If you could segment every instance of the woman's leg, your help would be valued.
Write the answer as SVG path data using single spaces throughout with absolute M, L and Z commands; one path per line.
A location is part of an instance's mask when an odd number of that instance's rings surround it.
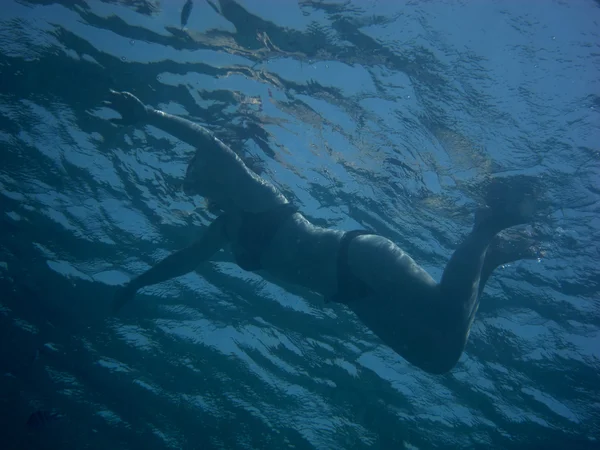
M 497 234 L 507 228 L 528 222 L 531 218 L 532 206 L 531 199 L 527 198 L 517 204 L 508 207 L 481 210 L 476 216 L 476 223 L 472 231 L 452 256 L 444 271 L 439 287 L 439 313 L 433 325 L 442 333 L 436 333 L 442 340 L 436 344 L 442 350 L 439 354 L 444 356 L 435 372 L 442 373 L 451 369 L 460 357 L 468 339 L 469 332 L 479 305 L 479 297 L 489 276 L 498 265 L 508 262 L 507 258 L 514 260 L 509 254 L 500 253 L 496 248 L 488 254 L 488 250 Z
M 488 248 L 482 269 L 479 285 L 479 296 L 481 296 L 483 290 L 489 278 L 494 270 L 499 267 L 519 260 L 530 259 L 537 259 L 543 254 L 534 244 L 530 238 L 511 233 L 507 236 L 497 235 Z

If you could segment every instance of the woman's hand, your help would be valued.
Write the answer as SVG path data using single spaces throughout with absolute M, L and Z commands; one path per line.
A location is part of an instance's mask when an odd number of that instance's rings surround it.
M 103 102 L 106 106 L 115 110 L 121 115 L 122 119 L 110 119 L 111 122 L 118 125 L 134 125 L 144 121 L 148 114 L 148 108 L 134 95 L 128 92 L 118 92 L 110 89 L 110 100 Z

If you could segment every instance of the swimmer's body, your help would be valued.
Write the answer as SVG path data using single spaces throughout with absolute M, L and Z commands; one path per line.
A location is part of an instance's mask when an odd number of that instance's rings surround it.
M 195 147 L 197 151 L 188 169 L 183 190 L 190 195 L 200 195 L 218 204 L 222 212 L 192 245 L 171 255 L 121 288 L 114 302 L 115 311 L 134 297 L 138 289 L 191 272 L 221 249 L 229 247 L 240 267 L 268 275 L 269 279 L 301 286 L 323 295 L 326 300 L 345 304 L 388 346 L 411 363 L 430 373 L 442 374 L 452 369 L 463 352 L 485 282 L 497 266 L 532 255 L 526 251 L 506 251 L 492 243 L 498 233 L 507 228 L 527 222 L 530 218 L 523 198 L 516 204 L 500 203 L 502 207 L 484 208 L 477 212 L 473 229 L 449 260 L 439 284 L 407 254 L 387 238 L 365 231 L 346 232 L 314 226 L 271 184 L 251 171 L 235 153 L 206 129 L 192 122 L 146 106 L 130 93 L 111 91 L 111 98 L 107 105 L 121 114 L 122 119 L 112 119 L 113 123 L 124 125 L 152 125 Z

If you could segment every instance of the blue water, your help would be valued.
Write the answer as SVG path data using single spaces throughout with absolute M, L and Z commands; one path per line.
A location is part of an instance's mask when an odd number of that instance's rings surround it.
M 116 449 L 432 449 L 444 448 L 551 449 L 600 448 L 600 246 L 600 76 L 599 3 L 592 1 L 489 1 L 455 2 L 215 0 L 196 0 L 186 28 L 180 28 L 181 1 L 5 0 L 0 11 L 0 404 L 1 448 Z M 116 319 L 107 313 L 116 286 L 192 241 L 211 218 L 202 199 L 186 197 L 180 188 L 192 148 L 154 128 L 118 129 L 105 120 L 115 114 L 101 105 L 109 88 L 131 91 L 148 104 L 206 125 L 241 155 L 257 172 L 277 185 L 316 223 L 347 230 L 367 227 L 399 243 L 438 280 L 449 256 L 470 228 L 483 181 L 491 174 L 533 176 L 543 189 L 543 213 L 537 223 L 522 229 L 540 256 L 498 269 L 487 288 L 464 355 L 452 373 L 439 377 L 426 374 L 391 352 L 344 307 L 324 303 L 319 296 L 288 286 L 276 286 L 236 267 L 227 253 L 195 273 L 144 290 Z M 36 410 L 56 410 L 64 417 L 45 427 L 26 429 L 27 418 Z

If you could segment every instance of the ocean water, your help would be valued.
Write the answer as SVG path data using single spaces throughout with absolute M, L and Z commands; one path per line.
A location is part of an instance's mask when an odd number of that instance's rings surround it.
M 0 447 L 6 449 L 600 449 L 600 215 L 600 35 L 600 4 L 596 1 L 397 1 L 195 0 L 185 28 L 181 23 L 182 0 L 3 0 L 0 13 Z M 194 273 L 144 290 L 115 318 L 108 313 L 117 286 L 193 240 L 212 217 L 202 199 L 185 196 L 180 186 L 193 148 L 152 127 L 119 128 L 106 121 L 115 114 L 101 104 L 110 88 L 129 91 L 151 106 L 192 119 L 211 129 L 255 170 L 278 186 L 316 224 L 343 229 L 369 228 L 399 243 L 438 280 L 451 253 L 469 230 L 487 178 L 525 175 L 539 184 L 541 213 L 536 223 L 518 230 L 535 248 L 537 258 L 501 267 L 489 281 L 464 355 L 451 374 L 428 375 L 391 352 L 346 309 L 292 286 L 276 286 L 238 268 L 226 252 Z M 33 427 L 25 425 L 34 411 L 56 411 L 58 419 Z

